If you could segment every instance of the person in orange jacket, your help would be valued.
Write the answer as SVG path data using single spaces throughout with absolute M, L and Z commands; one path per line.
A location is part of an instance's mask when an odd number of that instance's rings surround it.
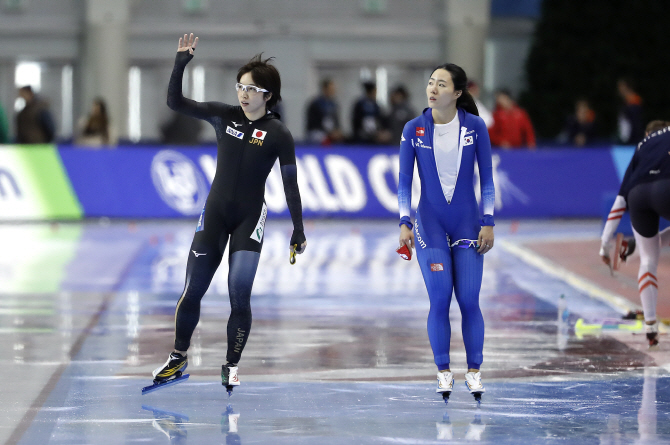
M 493 114 L 494 124 L 489 129 L 491 144 L 505 149 L 514 148 L 527 147 L 533 149 L 536 147 L 535 136 L 533 128 L 527 113 L 514 102 L 509 91 L 503 89 L 496 92 L 496 108 Z

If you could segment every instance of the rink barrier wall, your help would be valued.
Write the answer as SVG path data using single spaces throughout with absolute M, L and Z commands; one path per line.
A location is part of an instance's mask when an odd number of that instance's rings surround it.
M 50 219 L 88 217 L 153 218 L 197 217 L 201 212 L 216 170 L 216 147 L 122 146 L 112 150 L 91 150 L 62 145 L 57 148 L 44 146 L 38 150 L 52 153 L 48 164 L 43 160 L 47 155 L 32 155 L 34 147 L 2 147 L 0 154 L 0 219 Z M 619 190 L 621 163 L 627 164 L 633 151 L 633 147 L 609 147 L 585 149 L 549 148 L 535 150 L 493 150 L 493 174 L 496 187 L 495 216 L 499 218 L 601 217 L 605 197 Z M 305 146 L 296 148 L 299 184 L 305 217 L 362 218 L 397 217 L 398 148 L 392 147 L 317 147 Z M 2 176 L 7 164 L 15 182 L 35 184 L 39 193 L 24 198 L 40 210 L 32 213 L 3 204 L 14 182 Z M 270 216 L 289 216 L 278 166 L 274 166 L 266 184 L 266 200 Z M 419 176 L 415 170 L 412 207 L 416 208 L 420 192 Z M 58 187 L 52 187 L 52 176 L 57 178 Z M 480 195 L 477 176 L 475 182 L 476 195 Z M 23 161 L 7 161 L 17 157 Z
M 0 221 L 68 219 L 79 219 L 83 216 L 82 208 L 67 175 L 56 147 L 52 145 L 32 145 L 28 146 L 10 145 L 1 145 L 0 150 Z

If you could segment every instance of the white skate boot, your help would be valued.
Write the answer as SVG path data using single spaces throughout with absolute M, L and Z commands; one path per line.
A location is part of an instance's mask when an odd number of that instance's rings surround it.
M 228 392 L 231 397 L 234 386 L 239 386 L 240 382 L 238 376 L 238 367 L 230 364 L 225 364 L 227 365 L 222 365 L 222 370 L 221 374 L 222 382 Z
M 481 401 L 481 396 L 485 391 L 481 381 L 481 372 L 477 371 L 478 372 L 469 372 L 465 374 L 465 383 L 467 388 L 474 397 L 479 404 Z
M 442 393 L 443 399 L 448 404 L 448 400 L 453 389 L 454 380 L 453 373 L 448 371 L 443 371 L 445 372 L 438 371 L 437 376 L 437 383 L 438 381 L 436 392 L 438 393 Z

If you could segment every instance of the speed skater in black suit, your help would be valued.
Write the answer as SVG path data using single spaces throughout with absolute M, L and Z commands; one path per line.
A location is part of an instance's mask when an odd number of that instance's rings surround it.
M 209 122 L 215 128 L 217 140 L 217 167 L 209 195 L 200 217 L 189 253 L 184 290 L 176 306 L 174 350 L 165 364 L 153 372 L 155 386 L 170 383 L 180 378 L 187 365 L 187 350 L 200 316 L 200 303 L 220 263 L 227 244 L 229 267 L 228 282 L 231 311 L 227 327 L 227 363 L 222 366 L 222 383 L 230 393 L 234 386 L 239 385 L 238 364 L 249 336 L 252 320 L 250 297 L 262 247 L 267 208 L 264 198 L 265 182 L 273 166 L 278 158 L 288 207 L 294 225 L 289 247 L 291 254 L 304 252 L 306 244 L 302 219 L 302 209 L 298 185 L 294 141 L 288 129 L 271 110 L 280 99 L 281 79 L 276 68 L 258 55 L 238 70 L 236 88 L 239 105 L 230 105 L 218 102 L 198 102 L 185 98 L 182 93 L 182 78 L 185 67 L 193 57 L 199 39 L 192 34 L 179 39 L 179 46 L 168 88 L 167 103 L 172 110 Z

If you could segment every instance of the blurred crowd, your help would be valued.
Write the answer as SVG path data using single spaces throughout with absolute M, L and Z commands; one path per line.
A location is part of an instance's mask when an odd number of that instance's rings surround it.
M 420 112 L 411 106 L 407 88 L 399 84 L 389 92 L 389 107 L 385 110 L 377 101 L 376 83 L 368 81 L 361 84 L 361 95 L 350 108 L 351 134 L 346 134 L 342 127 L 340 105 L 337 98 L 337 86 L 333 79 L 323 79 L 320 84 L 320 93 L 305 105 L 305 143 L 327 147 L 334 144 L 376 145 L 398 145 L 405 124 Z M 615 142 L 628 145 L 638 143 L 644 137 L 643 102 L 630 79 L 620 79 L 617 83 L 617 94 L 620 100 L 617 122 L 618 134 L 611 138 L 598 137 L 599 118 L 587 98 L 579 98 L 574 104 L 574 111 L 566 117 L 562 132 L 555 141 L 546 141 L 547 144 L 557 143 L 572 146 L 583 147 Z M 537 144 L 532 121 L 527 112 L 519 106 L 508 89 L 500 89 L 495 92 L 493 110 L 489 111 L 480 98 L 480 89 L 476 82 L 468 83 L 468 89 L 475 99 L 480 115 L 488 127 L 492 146 L 504 149 L 530 148 L 535 149 Z M 13 120 L 13 139 L 10 135 L 10 117 L 0 103 L 0 143 L 36 144 L 51 143 L 56 140 L 56 126 L 47 100 L 37 95 L 29 85 L 17 90 L 18 107 Z M 77 146 L 89 148 L 115 147 L 118 142 L 118 134 L 108 115 L 104 98 L 95 98 L 87 113 L 78 120 L 72 142 Z M 160 126 L 160 143 L 174 145 L 198 145 L 201 141 L 203 122 L 174 112 Z
M 373 82 L 362 83 L 363 95 L 354 103 L 351 115 L 353 132 L 348 138 L 344 135 L 340 125 L 336 86 L 332 79 L 324 79 L 321 84 L 321 94 L 310 102 L 306 111 L 306 126 L 308 142 L 313 144 L 328 145 L 335 143 L 374 144 L 394 145 L 398 143 L 404 124 L 417 115 L 410 105 L 406 88 L 402 84 L 390 92 L 390 109 L 385 113 L 376 101 L 376 88 Z M 599 145 L 615 142 L 628 145 L 638 143 L 644 135 L 642 100 L 635 90 L 631 81 L 627 79 L 620 79 L 617 84 L 617 92 L 621 103 L 617 121 L 618 134 L 612 138 L 598 137 L 598 118 L 587 98 L 579 98 L 574 105 L 574 112 L 566 116 L 563 129 L 555 141 L 546 141 L 547 145 L 554 143 L 579 147 Z M 495 91 L 493 112 L 489 110 L 480 99 L 481 91 L 477 82 L 469 81 L 468 88 L 489 131 L 492 146 L 504 149 L 536 148 L 537 144 L 532 121 L 527 112 L 518 105 L 510 91 L 504 88 Z

